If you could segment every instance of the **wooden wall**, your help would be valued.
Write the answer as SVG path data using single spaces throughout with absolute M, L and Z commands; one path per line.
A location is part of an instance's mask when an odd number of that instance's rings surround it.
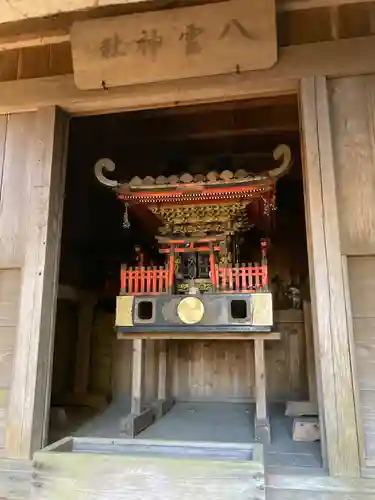
M 4 424 L 5 414 L 12 377 L 13 361 L 13 354 L 17 331 L 18 321 L 18 308 L 25 249 L 25 235 L 28 222 L 28 204 L 27 193 L 29 188 L 28 165 L 28 157 L 33 137 L 32 133 L 35 122 L 36 113 L 27 113 L 5 116 L 0 116 L 0 450 L 4 445 Z
M 335 79 L 329 82 L 329 91 L 333 146 L 341 245 L 341 252 L 344 256 L 344 272 L 347 265 L 351 313 L 352 313 L 355 360 L 352 368 L 357 377 L 358 391 L 358 399 L 357 403 L 360 425 L 363 432 L 363 465 L 375 466 L 375 75 Z
M 171 362 L 172 392 L 174 397 L 184 400 L 201 400 L 232 401 L 253 400 L 255 392 L 254 365 L 254 346 L 252 341 L 182 341 L 169 341 L 169 355 Z M 270 401 L 283 401 L 304 399 L 307 395 L 306 363 L 305 338 L 302 311 L 282 311 L 283 315 L 282 321 L 275 325 L 275 331 L 282 332 L 282 340 L 266 342 L 266 366 L 268 397 Z M 288 319 L 288 313 L 292 313 L 293 319 Z

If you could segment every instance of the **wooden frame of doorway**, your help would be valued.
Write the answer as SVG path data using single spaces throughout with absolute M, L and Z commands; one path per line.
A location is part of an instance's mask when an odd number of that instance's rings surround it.
M 63 203 L 67 118 L 65 111 L 74 114 L 90 114 L 131 109 L 229 100 L 299 92 L 300 98 L 304 153 L 304 173 L 309 252 L 310 275 L 312 280 L 312 306 L 317 364 L 320 409 L 327 466 L 331 475 L 354 477 L 360 476 L 361 434 L 356 415 L 356 380 L 351 354 L 351 332 L 346 304 L 347 290 L 343 277 L 338 228 L 338 220 L 326 78 L 309 75 L 332 73 L 332 66 L 327 70 L 327 59 L 318 65 L 318 56 L 314 55 L 315 66 L 306 71 L 308 59 L 302 65 L 307 74 L 301 70 L 301 52 L 306 51 L 306 47 L 298 47 L 285 63 L 282 58 L 276 67 L 268 71 L 249 73 L 240 78 L 230 77 L 205 78 L 169 84 L 152 85 L 148 91 L 141 89 L 136 100 L 129 98 L 129 89 L 117 89 L 113 92 L 77 92 L 68 78 L 58 77 L 60 83 L 56 88 L 56 78 L 13 83 L 13 94 L 8 84 L 0 84 L 0 112 L 5 113 L 37 109 L 37 122 L 35 143 L 32 160 L 35 164 L 35 184 L 30 196 L 30 219 L 32 223 L 27 235 L 27 252 L 22 277 L 19 323 L 15 351 L 14 372 L 8 411 L 6 446 L 6 456 L 28 458 L 35 450 L 43 447 L 48 418 L 59 256 Z M 347 51 L 353 42 L 340 41 L 330 44 L 330 66 L 336 55 L 340 69 L 335 65 L 337 74 L 356 74 L 363 70 L 363 57 L 357 65 Z M 375 61 L 368 59 L 366 71 L 375 72 Z M 320 45 L 327 51 L 327 44 L 314 44 L 314 54 Z M 344 60 L 348 61 L 347 72 L 342 65 Z M 375 47 L 375 40 L 371 36 L 371 43 Z

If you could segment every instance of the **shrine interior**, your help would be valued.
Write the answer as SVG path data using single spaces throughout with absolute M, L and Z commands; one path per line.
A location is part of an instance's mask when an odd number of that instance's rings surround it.
M 298 417 L 284 415 L 288 402 L 316 401 L 309 286 L 302 166 L 297 96 L 275 97 L 74 118 L 71 120 L 61 249 L 59 291 L 56 322 L 49 442 L 73 433 L 77 435 L 122 438 L 121 421 L 130 410 L 132 340 L 116 339 L 115 320 L 116 297 L 119 293 L 121 265 L 138 266 L 163 266 L 165 258 L 160 252 L 155 237 L 159 232 L 153 221 L 130 207 L 127 211 L 113 192 L 99 183 L 93 169 L 98 160 L 108 158 L 116 164 L 116 170 L 107 176 L 127 182 L 136 177 L 157 184 L 162 179 L 189 173 L 192 179 L 215 172 L 244 170 L 254 175 L 278 167 L 281 163 L 272 156 L 279 144 L 286 144 L 292 152 L 292 166 L 276 183 L 276 208 L 265 221 L 255 213 L 249 230 L 242 232 L 231 244 L 233 262 L 259 262 L 261 258 L 261 239 L 268 240 L 268 279 L 273 298 L 274 330 L 282 333 L 279 340 L 265 342 L 267 397 L 271 421 L 271 442 L 267 453 L 271 466 L 322 467 L 320 443 L 315 437 L 299 434 Z M 242 340 L 211 340 L 202 336 L 201 340 L 168 340 L 170 387 L 176 402 L 170 412 L 139 434 L 139 438 L 187 440 L 252 441 L 255 383 L 253 342 Z M 154 340 L 146 340 L 145 400 L 153 400 L 157 386 L 157 346 Z M 207 258 L 197 258 L 193 264 L 194 278 L 206 279 L 209 273 Z M 191 279 L 191 261 L 185 259 L 180 269 Z M 199 234 L 201 221 L 197 215 L 196 229 Z

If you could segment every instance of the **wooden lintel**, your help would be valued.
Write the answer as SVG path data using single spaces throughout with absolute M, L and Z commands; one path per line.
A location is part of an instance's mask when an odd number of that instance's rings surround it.
M 75 87 L 73 75 L 67 75 L 0 83 L 0 114 L 22 111 L 28 111 L 51 105 L 57 105 L 72 114 L 98 114 L 116 110 L 130 110 L 187 105 L 193 103 L 214 102 L 270 95 L 276 95 L 297 93 L 301 79 L 309 76 L 322 75 L 334 77 L 375 72 L 375 36 L 324 42 L 281 48 L 278 63 L 270 70 L 249 72 L 238 75 L 230 75 L 214 77 L 194 78 L 170 82 L 114 88 L 110 90 L 80 91 Z

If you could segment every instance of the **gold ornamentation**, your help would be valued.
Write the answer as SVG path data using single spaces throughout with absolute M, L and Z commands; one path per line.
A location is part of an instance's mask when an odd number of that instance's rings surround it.
M 164 223 L 160 230 L 161 234 L 183 234 L 187 235 L 206 234 L 210 232 L 223 233 L 242 231 L 248 230 L 251 226 L 247 216 L 246 207 L 252 201 L 248 200 L 229 204 L 188 205 L 162 206 L 153 205 L 148 208 Z
M 202 302 L 199 298 L 195 297 L 187 297 L 182 299 L 177 308 L 177 313 L 181 321 L 186 324 L 195 324 L 199 322 L 203 318 L 204 312 L 204 306 Z

